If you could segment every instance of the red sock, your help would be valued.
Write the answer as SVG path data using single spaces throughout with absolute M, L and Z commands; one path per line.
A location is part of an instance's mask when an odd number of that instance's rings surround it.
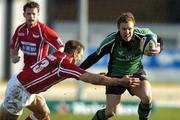
M 38 120 L 34 115 L 30 115 L 24 120 Z M 42 120 L 50 120 L 50 118 L 51 117 L 47 116 Z
M 24 120 L 34 120 L 29 117 L 31 116 L 29 116 Z

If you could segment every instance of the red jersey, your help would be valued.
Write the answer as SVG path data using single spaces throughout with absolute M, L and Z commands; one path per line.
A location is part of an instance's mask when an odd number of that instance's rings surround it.
M 43 58 L 48 54 L 48 50 L 49 46 L 50 45 L 56 49 L 58 49 L 64 46 L 60 38 L 59 38 L 57 33 L 48 27 L 44 24 L 38 21 L 37 23 L 30 28 L 27 28 L 27 26 L 25 23 L 19 26 L 18 27 L 15 32 L 12 39 L 11 46 L 12 49 L 17 49 L 17 50 L 21 49 L 24 54 L 24 62 L 25 66 L 23 67 L 27 67 L 32 65 Z
M 18 79 L 25 88 L 26 90 L 32 94 L 35 93 L 39 93 L 45 91 L 49 88 L 55 84 L 56 84 L 66 78 L 73 78 L 78 79 L 83 73 L 87 72 L 82 69 L 71 63 L 70 62 L 70 58 L 67 54 L 59 52 L 55 52 L 55 53 L 49 55 L 45 58 L 44 58 L 40 61 L 30 67 L 24 68 L 22 72 L 20 72 L 17 76 Z

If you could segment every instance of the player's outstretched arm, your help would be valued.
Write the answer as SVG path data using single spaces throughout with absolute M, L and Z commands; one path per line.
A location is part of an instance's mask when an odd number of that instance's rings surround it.
M 94 74 L 90 73 L 86 73 L 82 75 L 81 75 L 79 79 L 85 82 L 90 83 L 97 85 L 121 85 L 125 87 L 135 87 L 139 85 L 140 85 L 140 81 L 139 78 L 132 78 L 128 76 L 126 76 L 122 78 L 113 78 L 102 75 Z

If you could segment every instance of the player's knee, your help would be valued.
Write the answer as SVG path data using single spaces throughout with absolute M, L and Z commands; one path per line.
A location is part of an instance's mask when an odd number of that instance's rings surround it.
M 152 96 L 150 95 L 144 95 L 141 100 L 143 103 L 150 104 L 152 101 Z
M 44 109 L 42 110 L 48 113 L 50 113 L 50 112 L 45 99 L 42 95 L 37 95 L 36 100 L 37 105 L 42 107 Z
M 36 102 L 38 103 L 42 103 L 46 102 L 44 97 L 42 95 L 38 94 L 37 96 L 36 94 Z
M 36 98 L 36 104 L 40 107 L 42 108 L 37 112 L 39 113 L 35 113 L 35 115 L 40 117 L 41 118 L 45 118 L 45 117 L 50 115 L 50 111 L 46 103 L 45 98 L 41 95 L 37 95 Z

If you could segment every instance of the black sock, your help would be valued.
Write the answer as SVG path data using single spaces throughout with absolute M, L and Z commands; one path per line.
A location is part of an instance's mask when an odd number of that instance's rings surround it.
M 148 120 L 148 117 L 152 108 L 152 104 L 147 104 L 140 102 L 138 109 L 139 119 L 140 120 Z
M 105 115 L 105 109 L 100 109 L 102 110 L 98 110 L 92 119 L 93 120 L 108 120 Z
M 140 118 L 139 116 L 139 120 L 148 120 L 148 118 Z

